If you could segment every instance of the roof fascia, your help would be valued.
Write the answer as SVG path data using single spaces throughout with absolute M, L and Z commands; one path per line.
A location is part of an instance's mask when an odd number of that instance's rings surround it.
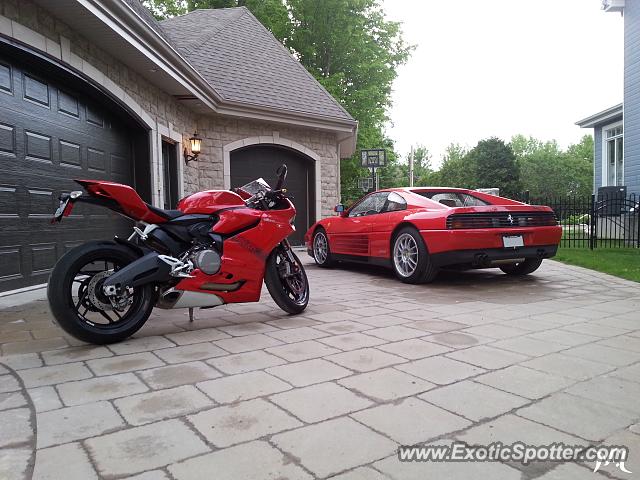
M 578 121 L 579 122 L 574 123 L 582 128 L 592 128 L 596 125 L 609 122 L 613 119 L 619 116 L 623 116 L 623 104 L 619 104 L 615 106 L 602 111 Z
M 215 109 L 222 99 L 205 79 L 160 35 L 145 22 L 129 5 L 124 2 L 103 1 L 99 0 L 75 0 L 130 44 L 202 101 L 211 108 Z

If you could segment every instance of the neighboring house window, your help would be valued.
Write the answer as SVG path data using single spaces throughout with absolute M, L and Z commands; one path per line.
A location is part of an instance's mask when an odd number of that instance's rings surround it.
M 604 129 L 603 137 L 604 153 L 603 157 L 604 167 L 603 185 L 608 186 L 622 186 L 624 183 L 624 166 L 623 143 L 623 126 L 620 124 Z

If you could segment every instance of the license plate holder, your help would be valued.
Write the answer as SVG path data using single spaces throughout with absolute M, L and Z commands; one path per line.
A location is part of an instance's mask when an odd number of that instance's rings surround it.
M 65 211 L 71 200 L 71 199 L 68 195 L 67 197 L 60 200 L 60 203 L 58 207 L 53 216 L 51 223 L 60 222 L 65 214 Z
M 523 247 L 524 245 L 523 235 L 509 235 L 508 236 L 504 236 L 502 237 L 503 241 L 503 244 L 504 248 L 514 248 Z

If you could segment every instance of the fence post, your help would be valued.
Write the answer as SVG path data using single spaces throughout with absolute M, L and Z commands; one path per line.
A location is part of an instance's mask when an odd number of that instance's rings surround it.
M 597 215 L 595 205 L 596 199 L 596 195 L 592 193 L 590 204 L 590 212 L 591 226 L 590 230 L 589 247 L 591 251 L 596 247 L 597 239 Z
M 640 204 L 640 200 L 634 193 L 632 204 L 633 205 L 636 216 L 636 225 L 637 229 L 636 244 L 636 248 L 640 248 L 640 208 L 639 210 Z

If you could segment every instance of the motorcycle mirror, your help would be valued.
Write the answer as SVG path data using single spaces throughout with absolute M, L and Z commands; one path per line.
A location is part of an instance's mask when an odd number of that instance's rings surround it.
M 288 170 L 286 164 L 282 164 L 277 170 L 276 173 L 278 177 L 278 179 L 275 190 L 280 190 L 282 187 L 286 179 Z

